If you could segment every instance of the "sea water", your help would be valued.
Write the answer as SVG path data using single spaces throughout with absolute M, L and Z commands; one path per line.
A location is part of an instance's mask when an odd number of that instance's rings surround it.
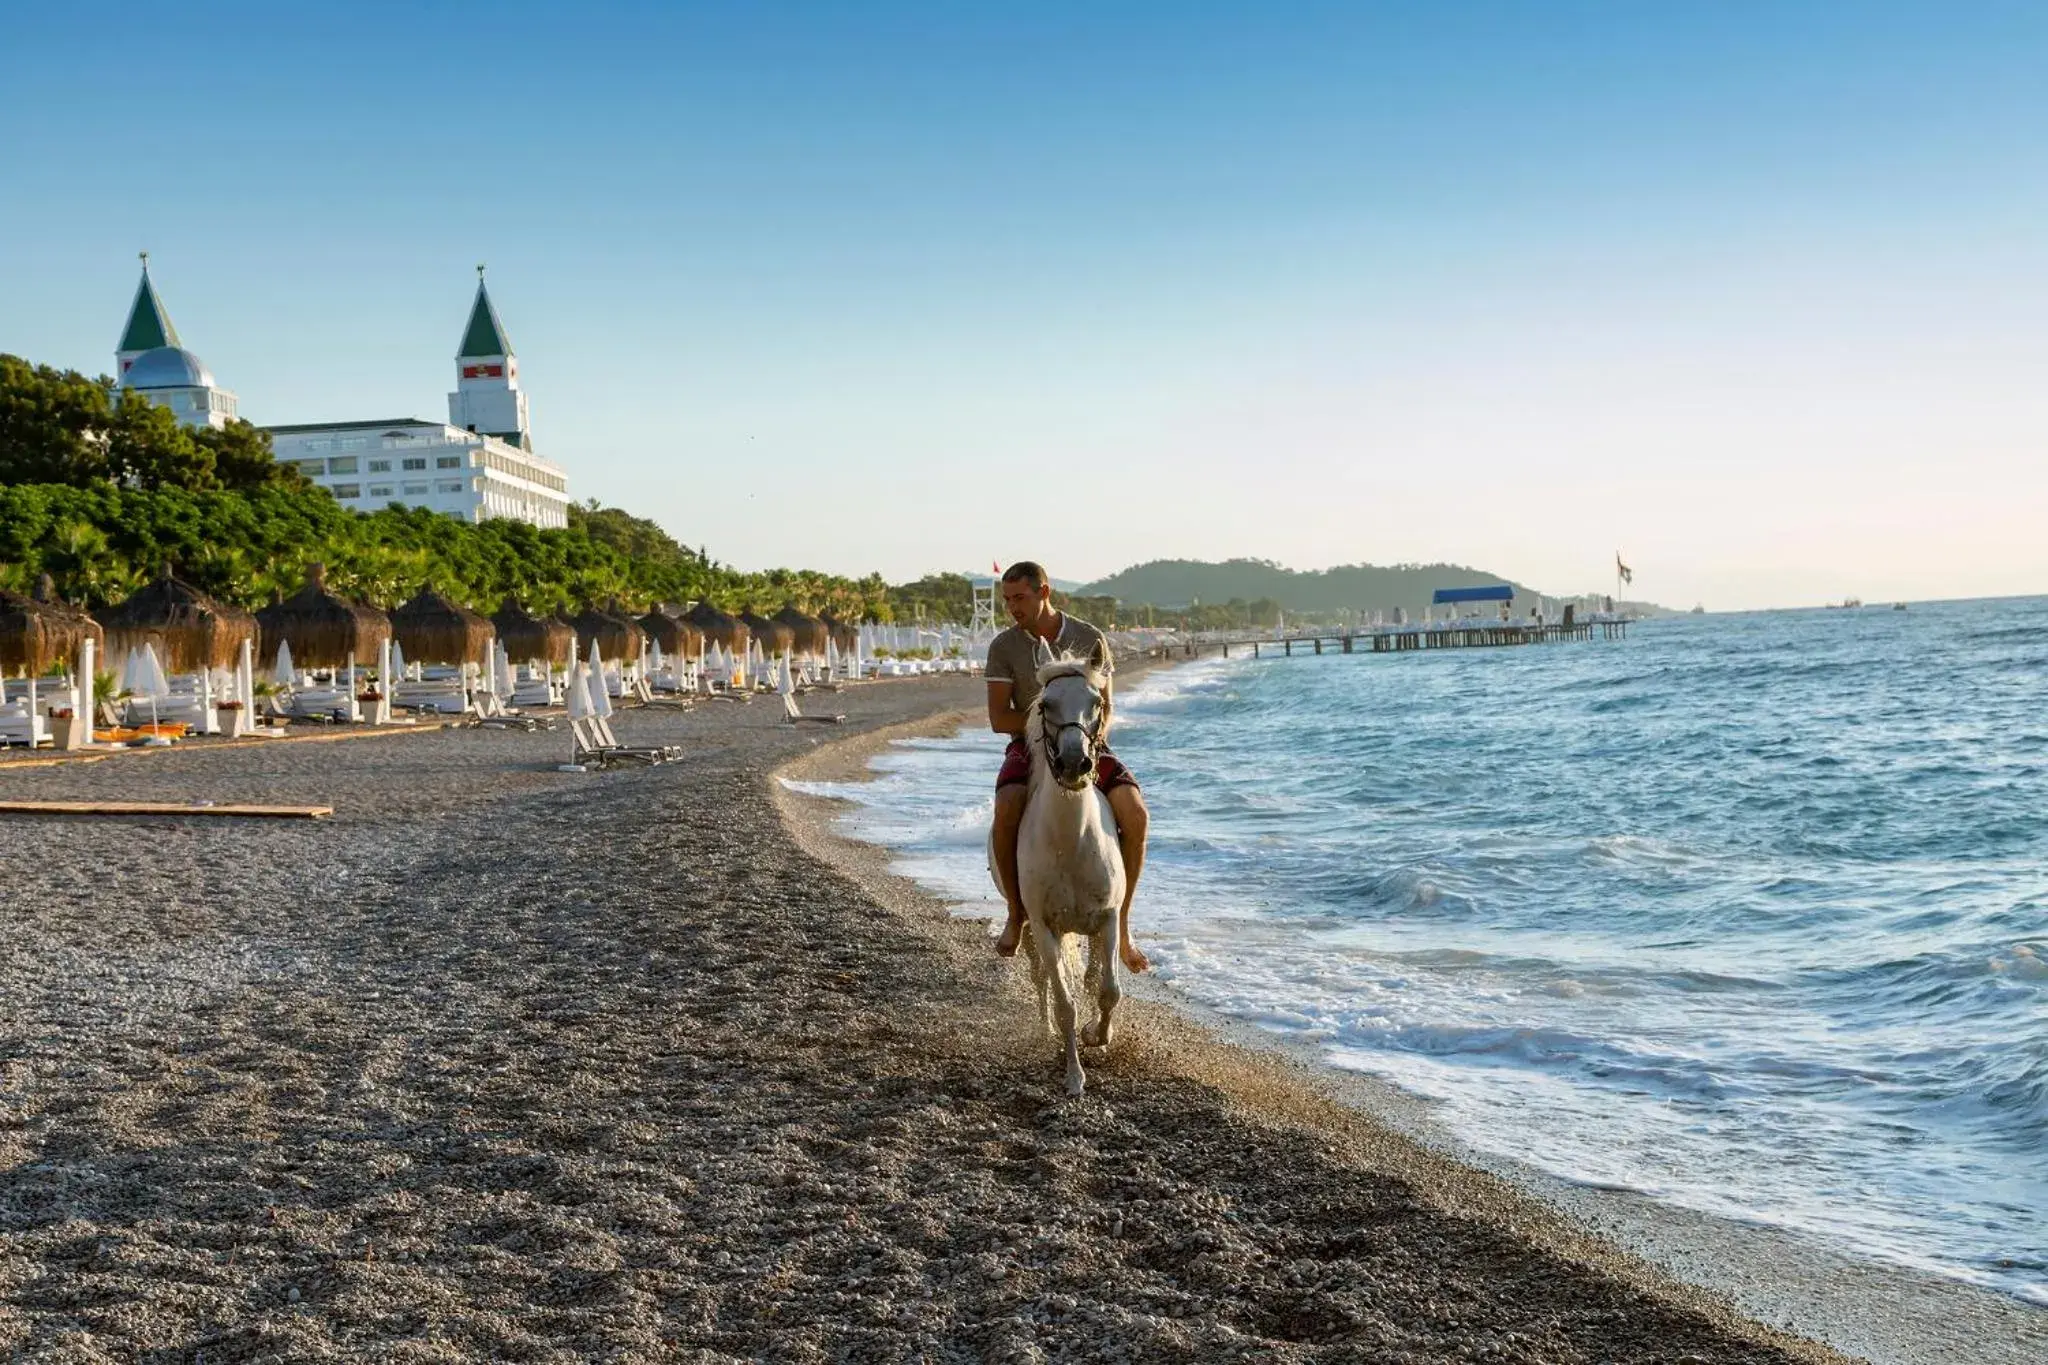
M 1778 1224 L 1851 1251 L 1971 1280 L 2048 1305 L 2048 598 L 1669 619 L 1637 624 L 1626 640 L 1482 650 L 1201 661 L 1150 675 L 1119 694 L 1113 745 L 1145 783 L 1153 842 L 1133 923 L 1161 977 L 1205 1006 L 1316 1045 L 1331 1065 L 1377 1074 L 1426 1098 L 1459 1139 L 1574 1181 L 1625 1188 L 1717 1214 Z M 896 849 L 900 869 L 977 912 L 1000 915 L 982 853 L 1000 737 L 973 731 L 892 746 L 872 783 L 816 788 L 855 802 L 848 833 Z

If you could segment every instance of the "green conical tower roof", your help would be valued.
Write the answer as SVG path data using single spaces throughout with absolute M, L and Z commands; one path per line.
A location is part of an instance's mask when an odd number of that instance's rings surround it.
M 139 352 L 167 346 L 177 347 L 181 345 L 178 335 L 150 280 L 145 254 L 142 275 L 126 326 L 117 347 L 117 352 Z
M 482 268 L 479 266 L 479 284 L 474 304 L 458 354 L 458 359 L 486 357 L 509 356 L 514 353 L 482 280 Z

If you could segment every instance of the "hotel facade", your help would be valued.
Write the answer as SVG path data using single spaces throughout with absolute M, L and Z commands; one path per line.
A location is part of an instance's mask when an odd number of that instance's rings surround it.
M 447 422 L 408 417 L 269 426 L 276 460 L 293 465 L 347 508 L 369 512 L 393 503 L 424 508 L 473 522 L 497 518 L 522 520 L 541 527 L 566 527 L 569 499 L 566 471 L 533 451 L 527 396 L 519 384 L 517 359 L 483 281 L 480 267 L 477 291 L 456 358 L 457 388 L 449 394 Z M 116 355 L 120 386 L 169 407 L 186 425 L 224 426 L 239 414 L 236 395 L 220 387 L 197 356 L 183 348 L 149 276 L 145 257 L 142 280 Z

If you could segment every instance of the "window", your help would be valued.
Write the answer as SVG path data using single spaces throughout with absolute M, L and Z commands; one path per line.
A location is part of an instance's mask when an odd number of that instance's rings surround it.
M 458 455 L 444 455 L 436 457 L 436 467 L 440 469 L 455 469 L 462 467 L 462 457 Z
M 319 476 L 325 474 L 325 461 L 318 459 L 298 460 L 298 467 L 302 473 L 311 476 Z
M 402 470 L 407 471 L 424 471 L 427 466 L 425 457 L 409 457 L 402 460 Z
M 375 473 L 381 472 L 386 473 L 391 472 L 392 462 L 388 459 L 372 459 L 368 461 L 368 472 Z
M 394 486 L 387 484 L 381 485 L 372 485 L 370 489 L 370 497 L 374 499 L 391 499 L 394 495 Z
M 354 436 L 341 439 L 337 443 L 337 448 L 350 449 L 363 449 L 367 443 L 367 438 L 362 436 Z
M 357 499 L 360 495 L 360 485 L 356 483 L 340 483 L 332 486 L 332 495 L 338 499 Z
M 404 495 L 409 497 L 416 496 L 425 496 L 428 492 L 428 484 L 423 483 L 407 483 L 402 486 Z
M 454 480 L 443 479 L 435 482 L 435 491 L 439 493 L 453 493 L 458 494 L 464 491 L 464 482 L 458 479 Z
M 358 472 L 358 457 L 336 457 L 328 461 L 328 473 L 333 474 L 354 474 Z

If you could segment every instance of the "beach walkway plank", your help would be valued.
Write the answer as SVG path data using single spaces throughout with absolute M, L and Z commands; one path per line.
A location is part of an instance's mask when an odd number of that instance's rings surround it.
M 333 807 L 324 805 L 267 805 L 232 803 L 218 804 L 197 804 L 170 802 L 111 801 L 0 800 L 0 814 L 125 815 L 180 815 L 312 819 L 326 818 L 333 815 Z

